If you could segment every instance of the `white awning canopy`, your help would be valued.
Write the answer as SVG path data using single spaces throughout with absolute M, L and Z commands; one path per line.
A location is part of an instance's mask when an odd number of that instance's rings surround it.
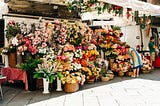
M 121 6 L 125 8 L 132 8 L 133 10 L 144 11 L 152 13 L 150 14 L 153 15 L 157 14 L 155 15 L 159 14 L 160 16 L 160 6 L 151 4 L 149 3 L 144 2 L 137 0 L 99 0 L 101 1 L 112 4 Z
M 0 1 L 0 18 L 2 18 L 2 14 L 4 14 L 8 12 L 8 8 L 6 3 Z
M 151 4 L 149 3 L 144 2 L 137 0 L 98 0 L 101 1 L 112 4 L 124 7 L 125 8 L 132 8 L 133 10 L 144 11 L 149 12 L 152 14 L 150 15 L 155 15 L 160 14 L 160 6 Z M 35 1 L 49 3 L 64 5 L 67 5 L 62 2 L 64 1 L 70 1 L 68 0 L 32 0 L 30 1 Z M 88 0 L 84 0 L 86 1 Z

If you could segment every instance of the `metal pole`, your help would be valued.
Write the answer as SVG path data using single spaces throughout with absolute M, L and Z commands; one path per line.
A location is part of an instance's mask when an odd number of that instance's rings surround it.
M 143 45 L 144 47 L 143 42 L 143 37 L 142 32 L 142 28 L 140 26 L 140 30 L 141 42 L 141 51 L 143 51 Z

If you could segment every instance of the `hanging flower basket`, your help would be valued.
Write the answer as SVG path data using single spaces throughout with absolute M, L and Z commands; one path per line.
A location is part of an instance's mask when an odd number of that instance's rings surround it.
M 75 92 L 79 90 L 79 84 L 77 83 L 70 83 L 72 84 L 68 83 L 70 84 L 67 83 L 65 84 L 64 85 L 64 91 L 68 93 L 70 93 Z

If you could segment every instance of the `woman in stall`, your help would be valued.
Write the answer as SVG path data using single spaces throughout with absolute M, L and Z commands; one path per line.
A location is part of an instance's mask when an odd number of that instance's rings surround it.
M 139 77 L 139 71 L 142 66 L 143 68 L 143 64 L 141 55 L 133 48 L 132 48 L 128 45 L 125 46 L 125 47 L 127 51 L 128 55 L 129 53 L 130 58 L 133 71 L 133 73 L 131 77 Z

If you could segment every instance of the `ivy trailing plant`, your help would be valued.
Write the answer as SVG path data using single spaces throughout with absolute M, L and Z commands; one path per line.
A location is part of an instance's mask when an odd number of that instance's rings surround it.
M 70 12 L 74 10 L 76 10 L 82 13 L 86 12 L 97 11 L 98 11 L 98 14 L 101 14 L 106 11 L 109 13 L 113 12 L 112 13 L 116 16 L 118 15 L 121 16 L 123 12 L 123 7 L 111 4 L 96 0 L 84 0 L 86 1 L 82 0 L 70 0 L 66 2 L 64 0 L 64 3 L 67 3 L 68 7 L 68 9 Z

